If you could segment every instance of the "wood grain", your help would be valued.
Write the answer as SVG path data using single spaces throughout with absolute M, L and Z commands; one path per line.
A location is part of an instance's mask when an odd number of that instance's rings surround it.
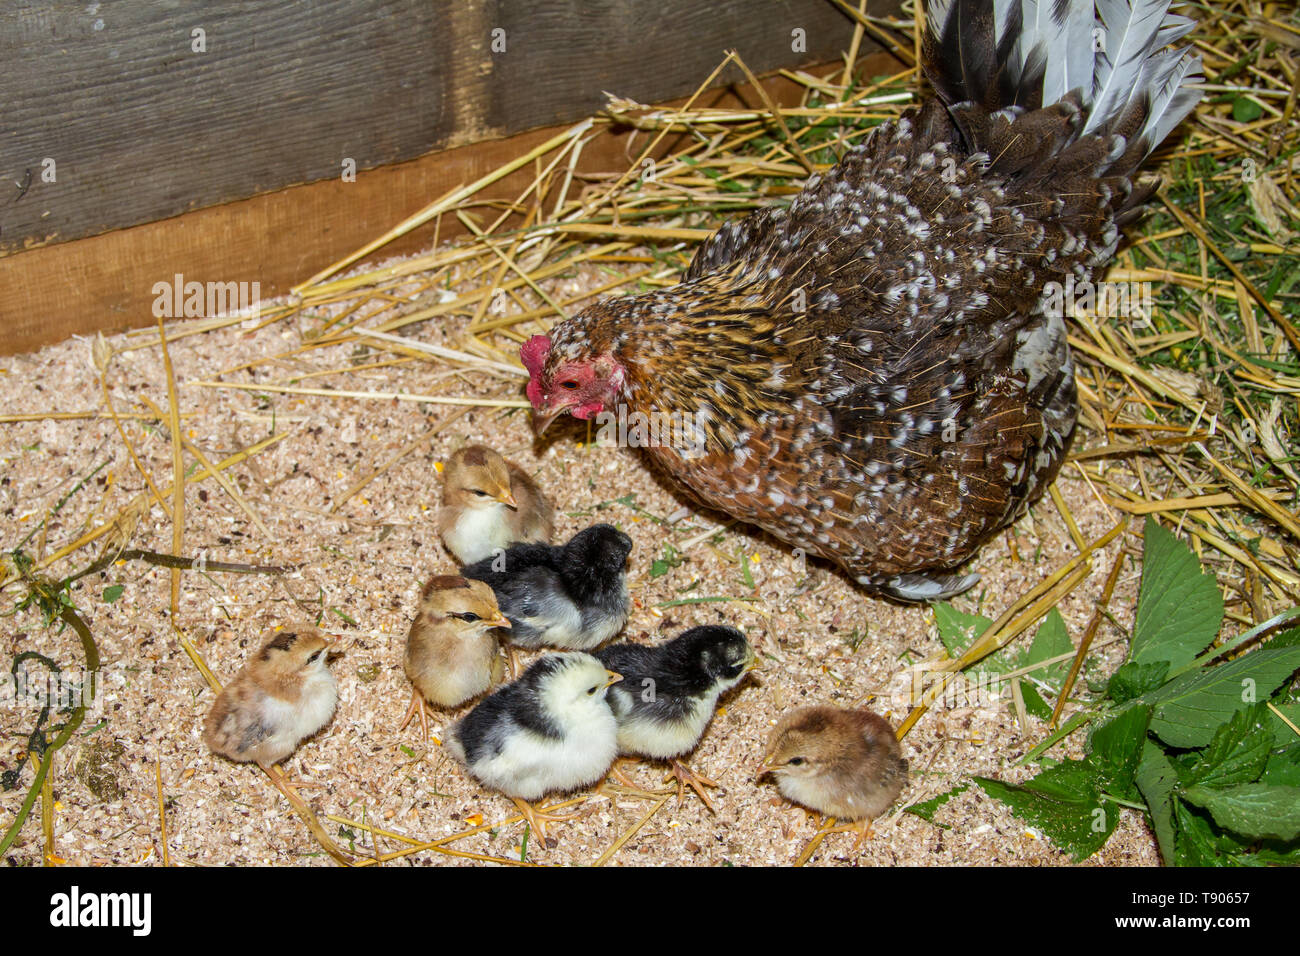
M 347 0 L 133 3 L 54 3 L 29 1 L 0 7 L 0 255 L 143 223 L 293 185 L 340 178 L 348 160 L 360 171 L 413 159 L 432 150 L 570 121 L 599 109 L 606 88 L 648 103 L 689 93 L 732 46 L 757 70 L 830 60 L 847 45 L 852 29 L 847 18 L 824 0 L 595 0 Z M 806 52 L 793 52 L 791 34 L 796 27 L 806 32 Z
M 152 324 L 153 285 L 178 273 L 201 282 L 259 281 L 262 297 L 271 298 L 364 244 L 454 187 L 476 180 L 556 134 L 556 126 L 438 152 L 359 173 L 356 182 L 346 183 L 335 178 L 288 188 L 70 242 L 54 243 L 0 259 L 0 354 L 23 352 L 75 335 L 117 331 Z M 579 169 L 592 172 L 621 171 L 646 141 L 642 134 L 633 144 L 629 133 L 605 132 L 585 147 Z M 380 250 L 370 262 L 427 248 L 435 236 L 432 224 Z M 754 91 L 741 87 L 710 91 L 701 102 L 708 105 L 758 107 Z M 486 190 L 484 198 L 513 198 L 531 179 L 532 172 L 522 171 Z M 901 65 L 886 54 L 875 53 L 860 60 L 863 76 L 895 72 Z M 778 103 L 795 103 L 801 88 L 780 78 L 763 82 Z M 444 217 L 439 235 L 445 241 L 464 232 L 453 218 Z M 815 73 L 838 72 L 836 65 L 811 69 Z M 661 145 L 664 152 L 677 145 L 669 138 Z

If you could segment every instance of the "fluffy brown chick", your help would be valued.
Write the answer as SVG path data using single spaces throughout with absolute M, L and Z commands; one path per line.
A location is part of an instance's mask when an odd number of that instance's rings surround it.
M 553 532 L 553 509 L 551 503 L 528 474 L 519 466 L 506 460 L 496 451 L 481 445 L 470 445 L 459 450 L 445 463 L 443 471 L 443 504 L 439 516 L 440 532 L 449 549 L 461 564 L 471 564 L 515 543 L 526 542 L 549 543 Z
M 835 829 L 851 829 L 858 833 L 858 843 L 870 833 L 870 821 L 894 803 L 906 783 L 908 766 L 892 728 L 886 720 L 867 710 L 845 710 L 823 705 L 803 708 L 786 715 L 772 732 L 758 777 L 771 772 L 783 796 L 802 806 L 853 824 Z
M 213 751 L 237 762 L 255 762 L 266 769 L 289 756 L 301 741 L 319 731 L 332 717 L 337 703 L 337 683 L 327 664 L 330 643 L 312 627 L 282 631 L 269 638 L 218 696 L 206 720 L 202 739 Z
M 409 633 L 404 658 L 404 669 L 413 686 L 412 700 L 400 730 L 418 713 L 424 738 L 428 737 L 426 703 L 450 709 L 485 692 L 501 679 L 503 670 L 496 628 L 510 628 L 510 622 L 499 609 L 492 589 L 483 582 L 450 575 L 440 575 L 429 579 L 422 592 L 420 606 Z

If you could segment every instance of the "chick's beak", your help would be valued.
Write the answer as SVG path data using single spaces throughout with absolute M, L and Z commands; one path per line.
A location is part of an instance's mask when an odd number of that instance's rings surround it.
M 512 625 L 508 618 L 503 614 L 499 613 L 496 617 L 488 619 L 484 623 L 489 626 L 494 627 L 498 627 L 506 629 L 511 629 Z
M 607 687 L 624 679 L 622 675 L 612 671 L 606 670 L 606 673 L 608 678 L 603 686 Z
M 757 780 L 776 769 L 776 765 L 771 755 L 764 757 L 763 761 L 756 770 L 754 777 Z
M 518 503 L 509 489 L 506 489 L 499 492 L 495 499 L 513 509 L 518 509 Z

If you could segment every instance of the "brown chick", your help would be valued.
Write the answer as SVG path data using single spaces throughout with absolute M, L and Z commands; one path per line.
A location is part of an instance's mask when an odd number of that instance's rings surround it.
M 858 833 L 857 846 L 871 833 L 870 821 L 890 806 L 898 797 L 906 782 L 908 766 L 892 728 L 886 720 L 868 710 L 844 710 L 825 705 L 802 708 L 784 717 L 769 737 L 766 755 L 757 776 L 772 773 L 783 796 L 797 804 L 842 821 L 852 821 L 827 832 L 850 830 Z
M 291 631 L 287 630 L 271 636 L 237 675 L 223 688 L 206 720 L 202 739 L 213 751 L 237 762 L 255 762 L 266 769 L 288 757 L 302 740 L 320 730 L 332 718 L 337 702 L 337 683 L 327 664 L 329 643 L 315 628 L 306 627 Z
M 449 549 L 462 565 L 472 564 L 514 543 L 527 542 L 550 543 L 554 521 L 552 504 L 525 471 L 493 450 L 482 445 L 470 445 L 459 450 L 446 463 L 443 470 L 443 505 L 439 515 L 440 532 Z
M 405 671 L 413 686 L 412 700 L 400 729 L 405 727 L 418 712 L 424 739 L 428 737 L 426 702 L 441 707 L 452 708 L 485 692 L 502 678 L 503 669 L 495 627 L 510 628 L 510 622 L 499 609 L 492 589 L 484 582 L 451 575 L 439 575 L 430 579 L 422 591 L 420 607 L 409 633 L 404 660 Z

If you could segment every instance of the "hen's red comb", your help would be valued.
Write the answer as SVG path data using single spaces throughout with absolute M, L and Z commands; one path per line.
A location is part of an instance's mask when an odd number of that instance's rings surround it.
M 521 361 L 532 376 L 538 376 L 545 362 L 546 357 L 551 347 L 551 341 L 547 335 L 535 335 L 527 340 L 521 347 L 520 352 Z

